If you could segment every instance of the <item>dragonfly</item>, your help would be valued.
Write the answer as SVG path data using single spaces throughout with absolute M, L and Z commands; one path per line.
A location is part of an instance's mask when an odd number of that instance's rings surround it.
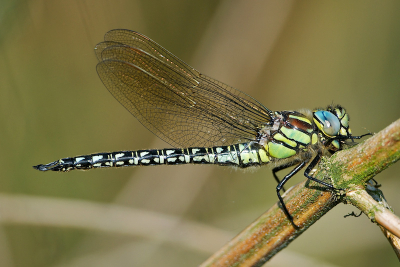
M 274 166 L 272 173 L 278 184 L 276 188 L 277 195 L 284 213 L 291 223 L 295 223 L 284 202 L 281 193 L 285 191 L 284 184 L 308 164 L 304 172 L 305 177 L 335 191 L 335 186 L 315 178 L 310 174 L 323 156 L 332 154 L 347 147 L 349 140 L 360 139 L 366 135 L 353 136 L 349 126 L 349 115 L 341 105 L 330 105 L 323 109 L 295 111 L 272 111 L 247 94 L 203 74 L 190 66 L 149 38 L 137 32 L 124 29 L 115 29 L 106 33 L 103 41 L 96 45 L 95 52 L 98 60 L 97 71 L 102 82 L 112 95 L 135 117 L 150 131 L 169 144 L 172 148 L 109 152 L 63 158 L 50 163 L 33 166 L 40 171 L 50 171 L 67 172 L 75 169 L 86 170 L 96 168 L 162 165 L 197 164 L 214 164 L 224 166 L 236 166 L 240 168 L 268 165 Z M 281 181 L 276 172 L 295 166 Z

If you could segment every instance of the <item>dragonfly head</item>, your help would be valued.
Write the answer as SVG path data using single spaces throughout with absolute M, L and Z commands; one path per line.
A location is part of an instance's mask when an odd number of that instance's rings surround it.
M 313 119 L 320 132 L 323 134 L 322 139 L 326 145 L 329 145 L 331 150 L 340 150 L 342 142 L 343 143 L 348 139 L 352 139 L 351 131 L 349 127 L 349 117 L 346 111 L 343 107 L 337 105 L 335 106 L 328 106 L 326 110 L 318 109 L 313 111 Z

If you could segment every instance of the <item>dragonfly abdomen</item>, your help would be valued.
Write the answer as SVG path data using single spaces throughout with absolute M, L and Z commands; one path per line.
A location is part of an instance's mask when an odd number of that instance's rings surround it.
M 176 148 L 146 150 L 130 151 L 122 151 L 106 153 L 98 153 L 94 154 L 61 159 L 45 165 L 37 165 L 35 168 L 42 171 L 48 171 L 48 170 L 65 172 L 76 169 L 85 170 L 95 168 L 140 166 L 163 165 L 196 164 L 212 164 L 237 166 L 243 168 L 256 165 L 260 165 L 268 163 L 271 159 L 263 148 L 259 145 L 255 143 L 243 143 L 234 145 L 213 147 L 208 148 L 204 147 Z

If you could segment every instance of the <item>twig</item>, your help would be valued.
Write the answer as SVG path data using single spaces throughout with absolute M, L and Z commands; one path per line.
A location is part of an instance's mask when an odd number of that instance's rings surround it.
M 380 227 L 383 233 L 388 240 L 395 252 L 400 261 L 400 219 L 394 214 L 383 195 L 383 193 L 372 183 L 368 183 L 365 191 L 364 189 L 355 190 L 348 192 L 346 196 L 350 203 L 357 207 L 371 219 L 371 221 L 376 222 Z
M 294 215 L 294 221 L 299 228 L 295 229 L 289 222 L 281 210 L 276 204 L 200 266 L 260 266 L 285 247 L 328 211 L 341 201 L 330 192 L 324 190 L 313 182 L 304 181 L 288 192 L 284 198 L 290 213 Z M 357 187 L 363 187 L 368 180 L 400 159 L 400 119 L 389 126 L 363 143 L 350 149 L 339 152 L 329 159 L 325 159 L 320 165 L 316 174 L 316 178 L 323 180 L 331 178 L 335 187 L 353 190 Z
M 372 221 L 376 222 L 396 236 L 400 238 L 400 219 L 388 209 L 381 204 L 376 201 L 368 194 L 366 190 L 362 189 L 357 190 L 352 190 L 346 194 L 347 199 L 355 206 L 365 213 Z

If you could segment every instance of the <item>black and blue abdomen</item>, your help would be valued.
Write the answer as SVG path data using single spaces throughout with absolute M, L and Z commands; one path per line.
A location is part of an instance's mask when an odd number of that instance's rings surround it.
M 243 143 L 232 145 L 207 148 L 205 147 L 179 148 L 158 149 L 131 151 L 122 151 L 106 153 L 99 153 L 88 155 L 61 159 L 48 164 L 35 166 L 38 169 L 44 171 L 48 170 L 57 171 L 68 171 L 76 169 L 86 170 L 94 168 L 115 167 L 143 166 L 162 165 L 197 164 L 210 164 L 238 166 L 242 168 L 269 163 L 271 159 L 264 148 L 256 143 Z

